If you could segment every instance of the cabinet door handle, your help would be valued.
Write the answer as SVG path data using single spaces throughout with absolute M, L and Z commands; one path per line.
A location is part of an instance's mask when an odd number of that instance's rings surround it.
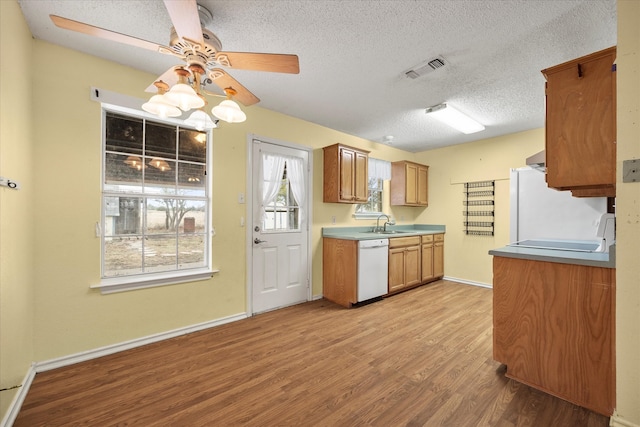
M 578 72 L 578 77 L 581 78 L 583 77 L 583 72 L 582 67 L 580 63 L 577 64 Z

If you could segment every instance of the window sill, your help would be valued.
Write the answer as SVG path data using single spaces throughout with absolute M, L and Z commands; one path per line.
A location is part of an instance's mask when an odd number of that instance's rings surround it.
M 365 219 L 367 220 L 372 219 L 376 219 L 382 215 L 384 215 L 381 211 L 380 213 L 372 212 L 365 212 L 363 213 L 355 213 L 353 214 L 353 218 L 357 220 L 360 219 Z
M 219 270 L 198 270 L 190 273 L 184 272 L 176 272 L 170 275 L 165 274 L 163 275 L 158 274 L 154 275 L 119 277 L 103 279 L 100 284 L 88 286 L 92 289 L 100 289 L 102 294 L 108 294 L 133 290 L 177 284 L 181 283 L 205 280 L 211 278 L 214 274 L 219 272 Z

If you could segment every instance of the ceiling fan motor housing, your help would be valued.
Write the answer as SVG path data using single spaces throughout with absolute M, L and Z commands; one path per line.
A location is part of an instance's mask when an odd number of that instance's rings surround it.
M 177 34 L 176 30 L 172 27 L 169 45 L 174 53 L 184 58 L 189 65 L 195 63 L 205 68 L 209 65 L 215 65 L 215 54 L 222 50 L 222 44 L 216 35 L 207 29 L 202 28 L 202 33 L 204 41 L 204 45 L 202 46 L 196 43 L 191 43 L 187 40 L 181 39 Z

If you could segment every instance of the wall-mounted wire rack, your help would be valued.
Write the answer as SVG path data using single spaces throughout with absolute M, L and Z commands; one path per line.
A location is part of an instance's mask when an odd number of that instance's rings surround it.
M 495 181 L 479 181 L 477 182 L 469 182 L 464 184 L 464 196 L 463 205 L 465 208 L 463 211 L 464 221 L 463 219 L 464 233 L 467 235 L 475 235 L 494 236 L 495 224 L 494 218 L 495 212 Z M 483 217 L 477 219 L 474 217 Z

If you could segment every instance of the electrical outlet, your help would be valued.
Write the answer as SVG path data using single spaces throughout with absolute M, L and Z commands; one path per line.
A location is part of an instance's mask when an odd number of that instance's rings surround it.
M 331 219 L 332 224 L 336 224 L 336 217 L 334 216 L 332 216 Z
M 244 193 L 239 193 L 238 196 L 238 203 L 240 204 L 244 204 L 245 202 L 245 197 Z

